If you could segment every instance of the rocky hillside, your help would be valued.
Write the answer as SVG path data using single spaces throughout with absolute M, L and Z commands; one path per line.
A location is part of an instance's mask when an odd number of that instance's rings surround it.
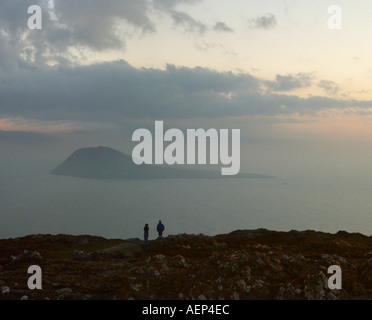
M 357 234 L 351 234 L 340 232 L 334 235 L 310 231 L 304 232 L 275 232 L 264 230 L 236 231 L 230 234 L 214 236 L 196 235 L 183 235 L 171 236 L 145 244 L 138 239 L 126 240 L 109 240 L 92 236 L 39 235 L 0 241 L 0 299 L 182 299 L 339 299 L 372 298 L 372 238 Z M 327 268 L 335 264 L 340 265 L 343 273 L 343 289 L 331 291 L 327 285 Z M 30 265 L 39 265 L 43 272 L 43 289 L 32 291 L 27 288 L 28 275 L 27 270 Z

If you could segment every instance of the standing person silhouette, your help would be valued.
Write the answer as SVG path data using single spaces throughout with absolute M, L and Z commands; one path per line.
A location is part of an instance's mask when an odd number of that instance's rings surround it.
M 164 225 L 163 225 L 161 220 L 160 220 L 157 226 L 157 230 L 159 235 L 159 238 L 161 238 L 164 230 L 165 229 Z
M 149 233 L 149 227 L 147 223 L 144 228 L 144 241 L 146 242 L 148 241 Z

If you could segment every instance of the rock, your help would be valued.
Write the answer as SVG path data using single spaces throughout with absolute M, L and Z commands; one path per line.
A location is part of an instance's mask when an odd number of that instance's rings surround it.
M 240 300 L 240 297 L 238 292 L 234 292 L 232 296 L 232 299 L 235 300 Z
M 279 265 L 274 263 L 270 263 L 269 266 L 272 270 L 273 268 L 273 271 L 279 273 L 283 272 L 283 267 Z
M 73 292 L 74 291 L 70 288 L 62 288 L 64 289 L 60 289 L 55 292 L 58 294 L 72 294 Z
M 364 285 L 358 282 L 353 282 L 352 288 L 354 292 L 357 296 L 364 296 L 366 293 L 366 289 Z
M 178 266 L 186 268 L 189 268 L 190 265 L 189 264 L 183 256 L 179 255 L 178 255 L 174 257 L 173 260 Z
M 162 272 L 166 272 L 170 270 L 170 269 L 167 264 L 167 262 L 163 262 L 162 267 L 161 265 L 161 270 Z
M 253 287 L 254 288 L 263 288 L 265 284 L 265 282 L 263 280 L 259 279 L 257 279 L 254 284 Z
M 247 293 L 249 292 L 251 287 L 248 287 L 246 283 L 242 278 L 241 280 L 240 280 L 236 283 L 237 287 L 238 288 L 242 290 Z
M 56 292 L 58 296 L 57 300 L 60 300 L 69 299 L 73 297 L 73 290 L 70 288 L 64 288 L 56 291 Z
M 339 262 L 341 264 L 348 264 L 347 260 L 344 258 L 340 256 L 336 255 L 334 255 L 335 260 Z
M 73 259 L 81 261 L 85 260 L 89 257 L 88 256 L 85 252 L 81 251 L 74 251 L 73 255 Z
M 1 293 L 4 294 L 10 293 L 10 288 L 6 286 L 2 286 L 4 287 L 1 287 Z
M 85 238 L 80 239 L 77 244 L 79 246 L 85 246 L 89 244 L 89 239 L 84 237 Z
M 41 254 L 37 251 L 31 251 L 25 250 L 24 249 L 23 254 L 16 256 L 12 255 L 10 258 L 12 262 L 16 262 L 26 260 L 42 260 L 42 258 Z
M 28 296 L 22 296 L 20 300 L 25 301 L 25 300 L 29 300 Z
M 367 263 L 368 267 L 372 267 L 372 258 L 371 258 L 367 260 Z
M 154 257 L 157 261 L 161 262 L 165 260 L 166 257 L 164 255 L 160 254 L 156 255 Z
M 10 258 L 12 262 L 16 262 L 20 260 L 20 256 L 13 256 L 13 254 Z
M 37 259 L 42 259 L 42 258 L 39 252 L 35 251 L 32 251 L 24 250 L 23 256 L 26 258 Z
M 143 269 L 138 272 L 142 275 L 146 275 L 144 276 L 150 275 L 150 271 L 147 269 Z M 118 274 L 120 274 L 119 272 Z
M 41 254 L 39 252 L 35 251 L 34 251 L 29 254 L 29 258 L 33 259 L 37 259 L 41 260 L 42 258 Z
M 204 295 L 200 295 L 198 298 L 198 300 L 208 300 Z
M 252 274 L 251 268 L 248 266 L 246 266 L 244 270 L 243 268 L 243 273 L 245 273 L 247 281 L 250 281 L 251 277 L 251 272 Z
M 142 284 L 134 284 L 136 285 L 131 285 L 132 290 L 136 291 L 134 292 L 139 292 L 142 286 Z

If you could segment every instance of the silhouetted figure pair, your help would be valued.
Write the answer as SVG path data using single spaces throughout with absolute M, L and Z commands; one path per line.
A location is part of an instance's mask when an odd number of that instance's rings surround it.
M 157 224 L 157 229 L 159 236 L 159 238 L 161 238 L 165 229 L 164 224 L 163 226 L 162 221 L 159 221 L 158 226 Z M 149 227 L 147 223 L 144 228 L 144 241 L 147 242 L 148 242 L 149 232 Z

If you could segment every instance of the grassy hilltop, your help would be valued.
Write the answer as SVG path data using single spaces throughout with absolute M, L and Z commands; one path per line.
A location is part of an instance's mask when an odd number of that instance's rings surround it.
M 251 231 L 236 231 L 232 233 L 213 237 L 202 235 L 177 235 L 150 242 L 146 245 L 138 239 L 122 240 L 110 240 L 93 236 L 37 235 L 16 239 L 0 240 L 0 299 L 168 299 L 339 299 L 372 298 L 372 238 L 358 234 L 349 234 L 341 231 L 335 235 L 311 231 L 303 232 L 277 232 L 260 229 Z M 35 264 L 41 266 L 43 273 L 43 289 L 32 291 L 27 288 L 28 267 Z M 330 291 L 327 285 L 328 267 L 336 264 L 341 266 L 343 275 L 343 289 Z

